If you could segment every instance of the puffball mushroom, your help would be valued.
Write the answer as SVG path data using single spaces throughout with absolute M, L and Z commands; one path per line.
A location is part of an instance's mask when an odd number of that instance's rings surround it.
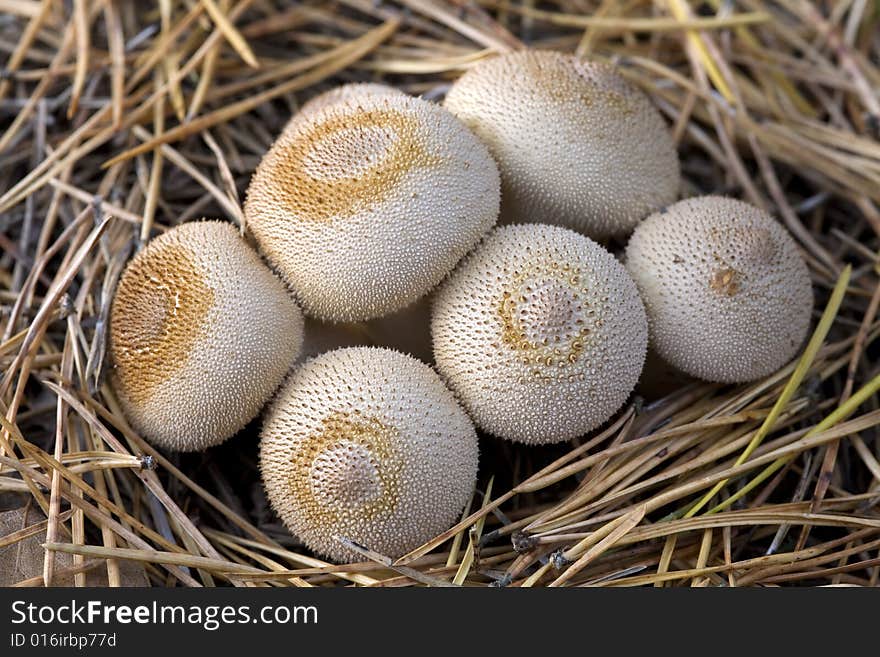
M 613 67 L 557 52 L 528 50 L 482 60 L 453 83 L 444 104 L 483 140 L 497 161 L 502 181 L 502 216 L 506 221 L 553 223 L 567 226 L 598 240 L 629 233 L 647 214 L 676 200 L 681 180 L 676 149 L 665 122 L 646 96 L 616 73 Z
M 310 316 L 329 321 L 360 321 L 386 315 L 410 304 L 436 286 L 497 220 L 500 198 L 498 169 L 484 145 L 444 108 L 406 95 L 378 95 L 346 98 L 309 113 L 286 129 L 262 160 L 249 187 L 245 209 L 248 224 L 264 254 L 285 279 Z
M 579 436 L 605 422 L 624 403 L 639 378 L 647 347 L 647 321 L 637 290 L 623 266 L 601 246 L 574 231 L 556 226 L 529 224 L 497 227 L 437 291 L 433 308 L 432 333 L 436 365 L 478 427 L 497 436 L 529 444 L 554 443 Z
M 182 224 L 153 239 L 127 266 L 122 274 L 111 310 L 109 340 L 113 384 L 124 411 L 134 428 L 154 444 L 173 450 L 196 451 L 223 442 L 254 418 L 280 383 L 302 346 L 303 317 L 281 280 L 273 274 L 230 224 L 216 220 Z
M 363 83 L 351 83 L 338 86 L 315 96 L 301 106 L 300 110 L 292 117 L 288 125 L 298 121 L 312 113 L 341 101 L 369 97 L 392 96 L 406 96 L 405 93 L 394 87 L 379 83 L 361 82 Z
M 478 455 L 477 436 L 472 423 L 435 372 L 426 364 L 393 350 L 365 347 L 333 350 L 296 368 L 267 413 L 261 435 L 260 456 L 261 473 L 270 503 L 292 533 L 315 551 L 341 562 L 361 558 L 337 540 L 338 535 L 393 558 L 405 554 L 454 524 L 472 492 L 476 479 Z
M 648 314 L 652 344 L 660 355 L 675 367 L 698 378 L 718 382 L 745 382 L 769 375 L 793 358 L 808 332 L 813 303 L 810 275 L 795 243 L 785 229 L 766 213 L 744 202 L 718 196 L 707 196 L 683 200 L 650 217 L 635 230 L 626 251 L 626 266 L 639 287 Z

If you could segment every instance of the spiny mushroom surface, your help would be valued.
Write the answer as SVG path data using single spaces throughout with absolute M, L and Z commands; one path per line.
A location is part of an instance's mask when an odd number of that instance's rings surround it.
M 299 111 L 290 119 L 285 130 L 290 130 L 290 126 L 299 122 L 304 118 L 317 111 L 341 101 L 369 97 L 392 96 L 406 96 L 405 93 L 394 87 L 379 83 L 364 82 L 344 84 L 319 94 L 303 104 Z
M 331 351 L 298 367 L 282 389 L 267 414 L 262 432 L 260 459 L 262 477 L 271 504 L 289 529 L 313 550 L 341 562 L 361 558 L 334 538 L 340 535 L 387 556 L 399 557 L 450 527 L 456 521 L 475 485 L 478 455 L 477 437 L 472 423 L 432 368 L 411 357 L 388 349 L 357 347 Z
M 456 80 L 445 99 L 445 106 L 469 126 L 489 147 L 498 164 L 502 180 L 502 216 L 505 221 L 553 223 L 569 226 L 597 240 L 628 233 L 649 213 L 676 200 L 681 180 L 676 150 L 664 120 L 645 95 L 617 74 L 611 66 L 552 51 L 528 50 L 483 60 Z
M 359 321 L 378 317 L 403 308 L 431 290 L 496 221 L 500 200 L 498 170 L 485 146 L 454 117 L 440 106 L 410 96 L 380 94 L 344 99 L 309 113 L 282 134 L 258 166 L 249 188 L 245 208 L 248 224 L 265 255 L 287 281 L 310 316 L 330 321 Z
M 153 239 L 127 266 L 120 279 L 111 311 L 109 341 L 113 383 L 128 420 L 145 438 L 162 447 L 182 451 L 196 451 L 223 442 L 254 418 L 284 377 L 285 372 L 298 355 L 302 342 L 303 317 L 281 280 L 270 271 L 230 224 L 218 221 L 185 223 Z
M 437 291 L 431 323 L 436 366 L 479 427 L 499 437 L 531 444 L 553 443 L 579 436 L 605 422 L 625 401 L 638 380 L 646 352 L 648 324 L 634 282 L 610 253 L 588 238 L 563 227 L 534 224 L 497 227 Z
M 794 357 L 809 328 L 813 299 L 809 273 L 793 239 L 779 223 L 759 209 L 738 200 L 714 196 L 685 199 L 646 219 L 633 234 L 626 251 L 626 266 L 639 287 L 648 314 L 652 345 L 667 362 L 693 376 L 714 382 L 745 382 L 771 374 Z

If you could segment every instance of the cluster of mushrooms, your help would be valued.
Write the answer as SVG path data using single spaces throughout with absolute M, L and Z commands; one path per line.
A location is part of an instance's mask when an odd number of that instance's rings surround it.
M 534 445 L 574 439 L 605 423 L 624 404 L 641 376 L 648 344 L 670 365 L 689 375 L 716 382 L 742 382 L 770 375 L 795 355 L 809 328 L 813 300 L 808 270 L 793 239 L 772 217 L 744 202 L 712 195 L 679 201 L 680 173 L 676 149 L 665 122 L 647 98 L 608 66 L 554 52 L 528 51 L 482 60 L 453 84 L 442 106 L 379 84 L 348 84 L 314 98 L 293 117 L 254 173 L 243 212 L 256 250 L 228 223 L 210 220 L 180 225 L 155 238 L 127 264 L 111 312 L 110 347 L 114 388 L 133 427 L 158 446 L 181 451 L 201 450 L 228 439 L 264 410 L 259 462 L 268 499 L 288 528 L 316 552 L 341 562 L 357 557 L 340 536 L 392 557 L 403 555 L 453 525 L 471 495 L 478 471 L 478 429 L 497 437 Z M 631 236 L 620 261 L 599 243 Z

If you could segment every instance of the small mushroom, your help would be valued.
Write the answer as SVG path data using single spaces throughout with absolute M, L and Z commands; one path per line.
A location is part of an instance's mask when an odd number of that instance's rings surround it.
M 502 219 L 511 222 L 536 222 L 562 224 L 598 240 L 627 234 L 651 212 L 676 200 L 681 182 L 676 149 L 665 122 L 646 96 L 608 66 L 554 51 L 528 50 L 482 60 L 454 82 L 445 100 L 445 107 L 455 114 L 485 142 L 498 163 L 502 181 Z
M 195 451 L 224 442 L 257 415 L 297 356 L 302 343 L 303 315 L 281 282 L 230 224 L 218 221 L 185 223 L 153 239 L 127 266 L 122 274 L 111 310 L 109 340 L 113 385 L 129 421 L 145 438 L 162 447 L 182 451 Z
M 648 218 L 635 231 L 626 250 L 626 266 L 637 283 L 648 314 L 652 344 L 661 357 L 675 367 L 695 377 L 716 382 L 744 382 L 767 376 L 793 358 L 808 332 L 813 304 L 810 275 L 795 243 L 785 229 L 766 213 L 744 202 L 716 195 L 683 200 Z
M 620 408 L 638 381 L 646 353 L 648 323 L 635 285 L 624 268 L 611 254 L 590 239 L 563 227 L 534 224 L 497 227 L 437 291 L 433 308 L 432 331 L 435 359 L 439 370 L 479 427 L 497 436 L 529 444 L 551 443 L 577 437 L 603 423 Z
M 336 539 L 341 536 L 394 559 L 411 550 L 453 525 L 472 492 L 476 481 L 478 453 L 477 436 L 472 423 L 432 368 L 409 356 L 387 349 L 357 347 L 334 350 L 305 363 L 294 372 L 268 411 L 261 434 L 260 457 L 262 478 L 271 504 L 292 533 L 304 541 L 311 549 L 338 561 L 358 560 L 358 556 Z
M 259 165 L 248 190 L 244 213 L 260 248 L 300 300 L 307 315 L 328 321 L 361 321 L 392 313 L 428 294 L 497 220 L 500 199 L 498 171 L 485 146 L 443 107 L 405 95 L 378 95 L 345 98 L 310 113 L 284 131 Z

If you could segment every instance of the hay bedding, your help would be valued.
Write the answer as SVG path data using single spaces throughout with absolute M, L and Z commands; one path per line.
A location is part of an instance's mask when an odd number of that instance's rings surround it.
M 138 3 L 133 2 L 0 0 L 0 276 L 0 501 L 3 510 L 22 509 L 4 518 L 0 550 L 16 549 L 38 563 L 11 572 L 24 585 L 126 583 L 127 562 L 139 562 L 153 585 L 379 585 L 630 586 L 877 585 L 880 569 L 880 461 L 878 390 L 880 179 L 880 9 L 869 1 L 683 2 L 401 0 L 285 3 L 263 0 Z M 207 455 L 160 454 L 127 427 L 105 376 L 105 325 L 114 285 L 127 258 L 151 235 L 204 215 L 241 223 L 240 201 L 254 167 L 288 118 L 306 98 L 343 81 L 383 80 L 414 94 L 440 99 L 452 79 L 478 58 L 525 46 L 559 49 L 617 63 L 622 73 L 650 95 L 672 126 L 683 165 L 685 195 L 712 192 L 733 195 L 769 210 L 794 234 L 809 264 L 816 294 L 816 335 L 799 360 L 769 378 L 749 385 L 723 386 L 690 381 L 656 369 L 604 431 L 555 448 L 527 448 L 483 438 L 480 480 L 468 515 L 450 531 L 395 564 L 368 551 L 358 564 L 333 565 L 317 559 L 290 537 L 267 507 L 255 464 L 257 423 Z

